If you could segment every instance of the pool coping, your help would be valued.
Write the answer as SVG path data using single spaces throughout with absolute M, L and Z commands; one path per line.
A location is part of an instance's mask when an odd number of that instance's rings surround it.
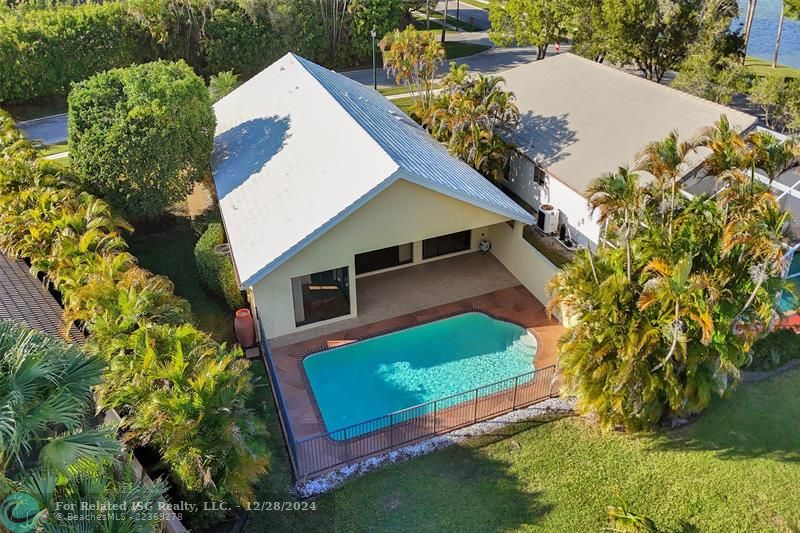
M 385 429 L 381 428 L 343 440 L 337 440 L 330 437 L 331 432 L 326 426 L 319 407 L 315 393 L 305 370 L 304 364 L 305 358 L 341 347 L 397 332 L 411 329 L 434 322 L 470 313 L 481 313 L 495 320 L 502 321 L 516 325 L 535 337 L 537 345 L 537 354 L 543 342 L 539 333 L 532 327 L 528 327 L 518 321 L 499 316 L 475 305 L 471 305 L 467 308 L 447 313 L 438 314 L 420 321 L 410 326 L 399 326 L 385 329 L 355 338 L 344 344 L 332 347 L 323 345 L 317 348 L 307 351 L 296 357 L 300 376 L 305 387 L 321 434 L 302 440 L 308 440 L 320 437 L 335 445 L 349 445 L 353 442 Z M 392 413 L 385 414 L 359 423 L 360 424 L 391 415 Z M 534 357 L 532 364 L 532 373 L 537 370 Z M 334 431 L 340 431 L 358 424 L 352 424 Z M 401 427 L 410 421 L 406 421 L 395 425 Z M 415 407 L 410 405 L 407 409 Z M 425 402 L 421 405 L 431 402 Z

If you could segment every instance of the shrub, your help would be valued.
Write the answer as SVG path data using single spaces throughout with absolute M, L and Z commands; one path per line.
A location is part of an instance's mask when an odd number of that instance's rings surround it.
M 149 444 L 157 447 L 178 485 L 178 491 L 193 501 L 226 502 L 228 507 L 249 500 L 254 481 L 265 473 L 268 461 L 263 445 L 264 426 L 246 406 L 253 394 L 246 362 L 240 349 L 229 349 L 187 323 L 192 319 L 188 303 L 174 295 L 171 281 L 142 269 L 128 252 L 120 231 L 128 225 L 113 216 L 107 203 L 76 188 L 68 176 L 48 174 L 29 142 L 21 137 L 6 113 L 0 111 L 0 252 L 29 259 L 33 270 L 44 273 L 64 299 L 66 324 L 78 319 L 91 334 L 86 342 L 86 352 L 103 358 L 108 365 L 101 384 L 96 387 L 99 407 L 119 407 L 125 414 L 123 428 L 134 445 Z
M 770 370 L 782 366 L 795 359 L 800 358 L 800 335 L 789 329 L 778 329 L 765 337 L 754 343 L 752 350 L 753 360 L 748 370 Z
M 72 166 L 86 189 L 106 199 L 118 209 L 130 216 L 154 216 L 185 198 L 191 190 L 192 182 L 201 179 L 208 169 L 214 131 L 215 120 L 205 83 L 183 62 L 159 62 L 106 71 L 76 85 L 69 96 L 69 141 Z
M 224 297 L 229 306 L 234 309 L 241 307 L 244 302 L 234 271 L 232 262 L 229 256 L 215 253 L 214 248 L 225 242 L 223 226 L 219 223 L 211 223 L 197 242 L 194 253 L 198 271 L 201 281 L 209 290 L 218 295 Z
M 353 0 L 349 7 L 348 36 L 353 53 L 359 58 L 371 57 L 372 49 L 372 41 L 371 32 L 374 27 L 378 39 L 395 29 L 399 26 L 404 13 L 404 2 L 400 0 Z
M 98 72 L 154 59 L 154 50 L 147 35 L 127 13 L 124 4 L 113 2 L 107 4 L 28 11 L 17 15 L 7 15 L 0 19 L 0 102 L 19 102 L 42 98 L 67 95 L 71 82 L 81 81 Z
M 204 48 L 207 73 L 214 73 L 231 70 L 246 79 L 257 73 L 272 63 L 282 55 L 282 49 L 276 45 L 276 36 L 267 16 L 261 15 L 252 17 L 238 9 L 228 7 L 215 9 L 206 26 Z

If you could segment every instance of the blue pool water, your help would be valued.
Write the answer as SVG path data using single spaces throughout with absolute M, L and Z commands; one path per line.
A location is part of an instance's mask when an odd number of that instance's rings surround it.
M 303 364 L 326 428 L 332 431 L 377 418 L 390 413 L 517 376 L 533 370 L 533 358 L 536 351 L 535 338 L 522 328 L 509 322 L 497 320 L 478 312 L 469 312 L 449 318 L 331 349 L 306 357 Z M 359 431 L 364 433 L 378 427 Z
M 747 53 L 758 58 L 772 60 L 782 0 L 758 0 L 756 6 Z M 779 56 L 779 63 L 800 69 L 800 21 L 785 19 Z M 747 11 L 747 0 L 738 0 L 739 10 L 739 16 L 733 23 L 733 28 L 742 27 Z

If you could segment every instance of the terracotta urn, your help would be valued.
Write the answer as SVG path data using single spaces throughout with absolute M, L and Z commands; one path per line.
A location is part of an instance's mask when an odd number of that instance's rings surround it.
M 244 348 L 248 348 L 254 345 L 255 339 L 254 322 L 250 310 L 245 308 L 236 310 L 235 317 L 234 327 L 236 335 L 240 345 Z

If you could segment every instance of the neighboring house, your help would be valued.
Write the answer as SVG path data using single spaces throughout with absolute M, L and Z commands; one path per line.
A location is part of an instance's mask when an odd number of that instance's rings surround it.
M 507 243 L 522 242 L 522 224 L 534 223 L 533 217 L 488 180 L 449 153 L 389 101 L 369 88 L 290 53 L 215 104 L 217 123 L 213 168 L 217 195 L 238 278 L 256 308 L 270 339 L 359 315 L 356 278 L 476 251 L 484 238 L 492 242 L 492 252 L 525 283 L 527 268 Z M 543 300 L 543 279 L 527 288 Z
M 683 140 L 690 140 L 704 127 L 712 125 L 725 113 L 734 127 L 744 131 L 756 124 L 755 117 L 635 76 L 614 68 L 567 53 L 524 65 L 505 72 L 506 88 L 515 94 L 522 122 L 512 138 L 518 149 L 512 159 L 505 186 L 537 210 L 543 203 L 553 206 L 556 219 L 549 229 L 564 230 L 579 244 L 597 244 L 600 228 L 588 207 L 585 191 L 593 180 L 604 173 L 614 172 L 621 166 L 634 167 L 639 152 L 651 141 L 661 140 L 675 129 Z M 704 153 L 702 148 L 691 157 L 684 176 L 690 175 L 702 162 Z M 540 209 L 537 223 L 542 227 L 546 219 Z
M 84 338 L 82 334 L 74 324 L 70 326 L 68 339 L 64 338 L 65 328 L 62 318 L 63 310 L 52 294 L 48 291 L 47 287 L 30 273 L 30 267 L 21 259 L 9 258 L 4 254 L 0 254 L 0 320 L 13 322 L 37 329 L 53 337 L 83 344 Z

